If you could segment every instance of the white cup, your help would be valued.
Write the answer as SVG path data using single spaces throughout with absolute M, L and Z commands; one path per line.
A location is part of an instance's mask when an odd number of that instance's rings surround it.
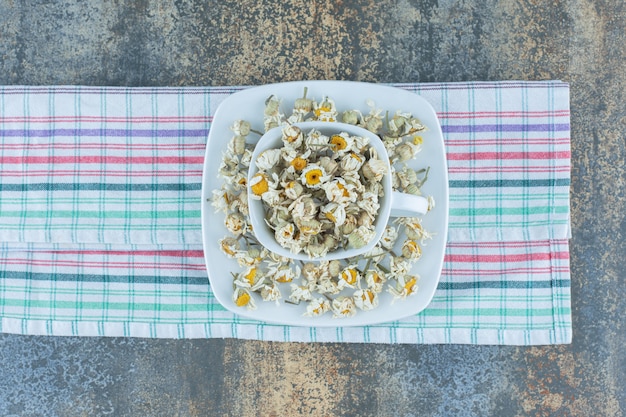
M 297 123 L 294 125 L 300 128 L 305 135 L 311 130 L 315 129 L 328 136 L 344 132 L 352 136 L 368 137 L 369 145 L 375 148 L 379 158 L 386 163 L 386 172 L 382 180 L 384 195 L 379 199 L 380 207 L 374 223 L 375 229 L 375 235 L 366 245 L 360 248 L 340 248 L 330 252 L 324 256 L 312 258 L 305 253 L 293 253 L 288 249 L 283 247 L 276 241 L 273 230 L 266 224 L 264 203 L 260 200 L 252 198 L 253 193 L 250 188 L 251 179 L 259 171 L 255 163 L 260 153 L 266 150 L 282 147 L 282 127 L 273 128 L 264 134 L 259 140 L 254 149 L 248 174 L 248 193 L 249 215 L 252 228 L 257 239 L 267 249 L 281 256 L 299 260 L 311 260 L 320 261 L 350 258 L 369 252 L 380 240 L 388 223 L 390 217 L 413 217 L 425 214 L 428 209 L 428 201 L 425 197 L 393 191 L 391 177 L 391 169 L 387 152 L 382 141 L 379 136 L 363 128 L 349 124 L 333 122 L 320 122 L 314 121 Z

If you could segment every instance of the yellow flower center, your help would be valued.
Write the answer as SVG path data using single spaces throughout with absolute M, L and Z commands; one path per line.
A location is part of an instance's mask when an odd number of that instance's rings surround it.
M 257 272 L 257 268 L 251 268 L 249 272 L 243 277 L 250 283 L 248 284 L 252 285 L 254 284 L 254 280 L 256 276 Z
M 362 160 L 362 158 L 358 155 L 356 153 L 352 152 L 351 154 L 350 152 L 350 156 L 355 159 L 359 162 L 363 161 Z
M 354 269 L 349 269 L 342 272 L 342 276 L 343 280 L 347 282 L 348 284 L 352 285 L 356 283 L 357 275 L 357 271 Z
M 337 221 L 336 217 L 330 212 L 326 212 L 325 214 L 326 218 L 333 222 L 334 223 L 338 222 Z
M 322 175 L 322 171 L 319 169 L 312 169 L 305 174 L 306 182 L 309 185 L 316 185 L 321 182 Z
M 275 280 L 280 283 L 285 283 L 292 282 L 293 278 L 291 275 L 284 273 L 286 274 L 282 274 Z
M 260 196 L 261 195 L 269 190 L 269 185 L 267 179 L 264 175 L 259 173 L 254 176 L 254 178 L 260 177 L 261 179 L 254 183 L 251 187 L 252 192 L 256 195 Z
M 340 150 L 344 150 L 347 146 L 347 142 L 344 137 L 343 137 L 339 135 L 333 135 L 330 140 L 330 144 L 332 145 L 334 149 L 338 151 Z
M 227 243 L 223 242 L 222 241 L 221 246 L 222 251 L 231 256 L 234 256 L 235 254 L 235 253 Z
M 370 303 L 373 303 L 374 297 L 374 293 L 370 290 L 366 290 L 368 291 L 364 291 L 361 297 L 363 301 L 369 300 Z
M 322 106 L 317 109 L 314 110 L 316 117 L 319 117 L 322 113 L 326 113 L 331 112 L 332 109 L 330 107 L 326 106 Z
M 243 292 L 242 294 L 237 297 L 236 302 L 235 302 L 238 307 L 242 307 L 246 305 L 250 302 L 250 295 L 247 293 Z
M 338 182 L 337 185 L 338 188 L 343 191 L 342 193 L 343 197 L 349 197 L 350 195 L 348 191 L 344 185 Z
M 412 279 L 407 282 L 406 283 L 404 287 L 407 291 L 407 294 L 411 294 L 413 291 L 413 287 L 414 287 L 416 283 L 416 279 L 414 276 Z
M 293 166 L 296 171 L 300 171 L 304 169 L 307 165 L 307 160 L 303 158 L 299 157 L 295 157 L 291 162 L 291 166 Z
M 421 145 L 423 142 L 423 137 L 418 135 L 413 137 L 413 141 L 412 141 L 414 145 Z

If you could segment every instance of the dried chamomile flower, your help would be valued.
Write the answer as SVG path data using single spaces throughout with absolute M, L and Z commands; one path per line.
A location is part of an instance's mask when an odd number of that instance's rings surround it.
M 234 188 L 232 189 L 236 191 L 241 191 L 247 188 L 247 175 L 240 171 L 236 173 L 225 181 Z
M 408 185 L 416 183 L 418 179 L 417 174 L 413 169 L 405 165 L 400 171 L 396 171 L 396 176 L 397 176 L 401 186 L 405 189 Z
M 310 164 L 302 170 L 302 173 L 300 177 L 300 180 L 303 185 L 311 189 L 318 189 L 322 187 L 330 178 L 330 176 L 326 174 L 325 170 L 320 165 L 314 164 Z
M 369 219 L 373 220 L 379 211 L 380 205 L 378 198 L 378 195 L 371 192 L 365 192 L 361 194 L 360 198 L 357 202 L 357 206 L 363 210 L 363 211 L 369 215 Z
M 305 87 L 303 96 L 295 100 L 292 115 L 287 118 L 287 123 L 292 124 L 304 121 L 307 115 L 312 111 L 314 102 L 313 100 L 306 97 L 307 93 L 307 88 Z
M 356 172 L 361 169 L 361 168 L 365 162 L 365 157 L 354 152 L 349 153 L 344 155 L 340 160 L 339 164 L 340 168 L 344 171 L 351 172 Z
M 342 117 L 342 122 L 345 123 L 353 125 L 357 125 L 362 116 L 360 112 L 357 110 L 348 110 L 343 112 Z
M 235 287 L 235 291 L 234 289 L 233 294 L 232 301 L 239 307 L 246 307 L 250 310 L 256 309 L 256 305 L 250 293 L 247 289 L 239 287 Z
M 322 184 L 324 190 L 328 201 L 337 203 L 342 205 L 346 205 L 350 203 L 354 203 L 358 199 L 358 194 L 356 191 L 356 185 L 347 183 L 343 178 L 336 177 L 335 179 L 325 184 Z
M 332 122 L 336 122 L 338 114 L 334 100 L 328 97 L 324 97 L 324 99 L 318 104 L 313 102 L 313 112 L 315 116 L 316 120 L 321 121 Z
M 412 262 L 405 258 L 392 256 L 390 258 L 390 273 L 392 277 L 398 279 L 407 275 L 410 271 L 413 265 Z
M 405 233 L 408 238 L 417 241 L 422 241 L 431 238 L 430 233 L 426 232 L 421 223 L 421 219 L 417 217 L 398 218 L 396 222 L 405 226 Z
M 330 176 L 334 176 L 337 172 L 339 168 L 339 165 L 337 161 L 329 157 L 325 156 L 324 156 L 320 158 L 317 162 L 324 170 L 325 173 Z
M 283 122 L 284 118 L 284 114 L 280 113 L 280 100 L 276 96 L 272 95 L 265 101 L 264 118 L 264 127 L 265 133 L 273 128 L 280 126 Z
M 224 153 L 222 161 L 218 169 L 218 173 L 221 177 L 228 178 L 234 175 L 238 172 L 239 168 L 239 157 L 231 152 L 227 152 Z
M 229 210 L 232 203 L 236 197 L 227 190 L 223 188 L 221 189 L 212 191 L 211 205 L 213 206 L 216 212 L 228 213 Z
M 264 116 L 269 117 L 276 116 L 280 114 L 280 99 L 274 95 L 270 95 L 266 100 L 265 103 Z
M 358 270 L 356 265 L 350 265 L 342 270 L 338 278 L 337 284 L 339 289 L 342 290 L 345 288 L 354 288 L 358 287 L 361 277 L 360 271 Z
M 331 310 L 331 306 L 329 301 L 322 297 L 318 297 L 318 298 L 311 300 L 308 304 L 306 309 L 305 316 L 315 317 L 316 316 L 320 316 Z
M 303 185 L 299 182 L 295 180 L 292 180 L 282 184 L 283 188 L 285 194 L 289 199 L 294 200 L 298 199 L 302 194 L 304 190 Z
M 304 136 L 303 133 L 299 127 L 292 125 L 288 125 L 282 128 L 282 133 L 281 138 L 285 146 L 289 148 L 297 148 L 301 145 L 304 140 Z
M 319 152 L 326 150 L 329 144 L 330 138 L 319 131 L 319 130 L 313 129 L 306 134 L 304 141 L 306 146 L 310 149 Z
M 314 199 L 308 194 L 303 194 L 295 200 L 289 205 L 288 209 L 293 219 L 297 218 L 304 219 L 311 219 L 317 216 L 319 208 Z
M 313 299 L 313 295 L 309 287 L 305 286 L 301 286 L 291 283 L 291 290 L 289 298 L 292 302 L 297 303 L 304 301 L 310 301 Z
M 381 238 L 379 242 L 385 249 L 391 250 L 395 244 L 398 237 L 398 230 L 394 227 L 388 225 L 385 229 Z
M 371 290 L 376 293 L 381 293 L 383 290 L 384 284 L 387 280 L 384 274 L 378 270 L 374 269 L 369 269 L 365 274 L 365 279 L 367 286 L 367 288 Z
M 240 245 L 238 239 L 231 237 L 225 237 L 218 242 L 223 253 L 230 257 L 235 257 L 237 252 L 240 250 Z
M 416 155 L 421 149 L 421 147 L 414 145 L 410 142 L 405 142 L 395 147 L 395 156 L 399 162 L 404 162 L 413 159 Z
M 258 266 L 263 260 L 266 255 L 267 257 L 267 249 L 260 250 L 256 248 L 250 248 L 246 250 L 239 251 L 234 255 L 240 267 L 247 267 Z
M 238 236 L 244 233 L 246 229 L 246 224 L 247 224 L 246 220 L 242 214 L 238 213 L 228 213 L 225 219 L 225 225 L 228 231 L 234 235 Z
M 258 266 L 249 266 L 243 273 L 239 274 L 234 282 L 235 285 L 240 287 L 249 289 L 251 291 L 255 291 L 264 285 L 264 276 L 260 271 Z
M 269 191 L 269 179 L 266 173 L 259 172 L 252 177 L 250 183 L 250 187 L 253 194 L 252 197 L 256 199 L 260 199 L 263 194 Z
M 255 162 L 256 167 L 261 171 L 268 171 L 277 166 L 279 162 L 281 154 L 280 149 L 267 149 L 260 153 L 257 158 Z
M 397 282 L 395 287 L 389 287 L 389 292 L 394 296 L 394 300 L 397 299 L 403 299 L 409 296 L 416 294 L 418 287 L 417 283 L 420 278 L 416 275 L 405 275 L 398 278 Z
M 325 245 L 324 242 L 320 243 L 313 241 L 309 241 L 303 249 L 306 254 L 311 258 L 317 258 L 322 257 L 327 255 L 327 254 L 332 248 Z
M 335 280 L 325 277 L 321 277 L 318 281 L 316 287 L 316 292 L 322 294 L 333 295 L 338 293 L 342 291 L 338 284 Z
M 402 256 L 413 261 L 418 260 L 422 255 L 422 251 L 419 245 L 415 240 L 407 239 L 402 246 Z
M 334 202 L 331 202 L 322 207 L 321 208 L 321 212 L 324 217 L 332 222 L 335 227 L 340 227 L 345 223 L 346 219 L 346 213 L 345 206 Z
M 406 124 L 411 117 L 411 113 L 405 113 L 397 111 L 388 124 L 388 134 L 394 136 L 402 136 L 403 134 L 405 124 Z
M 268 284 L 263 286 L 260 291 L 261 297 L 265 301 L 274 301 L 279 306 L 279 301 L 282 297 L 282 295 L 279 286 L 275 283 L 271 283 L 273 284 Z
M 358 226 L 358 220 L 356 216 L 352 214 L 347 214 L 344 223 L 341 227 L 341 232 L 346 236 L 351 234 Z
M 231 129 L 237 136 L 241 136 L 245 137 L 249 134 L 251 130 L 251 126 L 249 122 L 244 120 L 236 120 L 231 127 Z
M 412 134 L 417 132 L 421 132 L 426 130 L 426 126 L 422 124 L 420 120 L 418 118 L 412 117 L 405 123 L 404 130 L 404 135 L 407 135 Z
M 227 150 L 235 155 L 242 155 L 245 151 L 246 142 L 246 138 L 244 136 L 236 135 L 231 139 L 227 147 Z
M 358 290 L 354 292 L 353 297 L 354 302 L 357 308 L 366 311 L 371 310 L 377 307 L 379 302 L 378 295 L 377 293 L 370 289 L 364 289 L 362 290 Z
M 376 109 L 374 102 L 372 100 L 368 100 L 367 103 L 370 108 L 370 113 L 362 118 L 361 125 L 368 130 L 374 133 L 378 133 L 383 126 L 383 119 L 382 115 L 383 111 L 380 109 Z
M 327 267 L 328 276 L 333 277 L 334 277 L 338 276 L 341 270 L 342 266 L 341 267 L 341 262 L 337 260 L 333 260 L 328 262 Z
M 368 244 L 375 235 L 375 231 L 373 226 L 364 226 L 366 225 L 357 227 L 348 237 L 348 240 L 350 247 L 358 249 L 363 247 Z
M 249 214 L 248 200 L 247 195 L 247 191 L 244 189 L 235 199 L 232 203 L 231 209 L 239 212 L 243 215 L 247 217 Z
M 286 248 L 289 248 L 292 253 L 299 253 L 301 250 L 301 244 L 297 238 L 296 232 L 297 230 L 295 224 L 291 223 L 285 223 L 279 227 L 275 231 L 275 238 L 278 244 Z
M 240 165 L 244 168 L 246 173 L 251 163 L 253 153 L 251 149 L 246 148 L 241 156 L 240 161 Z
M 261 197 L 262 200 L 270 207 L 275 207 L 281 204 L 282 202 L 282 195 L 281 191 L 278 190 L 273 188 L 270 188 L 267 192 L 263 193 Z
M 329 140 L 329 147 L 339 156 L 343 155 L 346 153 L 353 151 L 354 141 L 352 136 L 345 132 L 342 132 L 337 134 L 332 135 Z
M 334 318 L 351 317 L 356 314 L 356 307 L 354 299 L 352 297 L 348 297 L 340 296 L 333 300 L 331 304 Z

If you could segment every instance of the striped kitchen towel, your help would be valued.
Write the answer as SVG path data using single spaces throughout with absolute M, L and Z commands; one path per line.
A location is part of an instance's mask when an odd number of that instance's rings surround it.
M 245 319 L 222 308 L 211 294 L 201 245 L 200 194 L 204 149 L 213 113 L 224 98 L 243 87 L 167 88 L 63 87 L 0 86 L 0 331 L 25 334 L 183 338 L 230 337 L 267 340 L 408 343 L 545 344 L 571 342 L 570 278 L 568 257 L 570 156 L 569 89 L 565 82 L 539 82 L 453 83 L 396 85 L 427 98 L 439 115 L 447 149 L 450 186 L 450 219 L 449 238 L 441 281 L 431 305 L 420 314 L 397 322 L 354 328 L 308 328 L 281 326 Z

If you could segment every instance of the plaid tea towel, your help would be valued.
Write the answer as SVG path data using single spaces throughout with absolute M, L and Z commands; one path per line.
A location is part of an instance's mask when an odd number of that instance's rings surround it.
M 259 340 L 397 343 L 551 344 L 571 342 L 570 275 L 568 262 L 570 157 L 569 86 L 563 82 L 525 82 L 414 84 L 395 85 L 425 97 L 438 112 L 446 144 L 450 184 L 450 219 L 449 238 L 440 285 L 430 306 L 418 315 L 394 322 L 365 327 L 327 328 L 280 326 L 242 318 L 222 308 L 210 291 L 201 243 L 200 196 L 204 150 L 212 116 L 223 99 L 243 87 L 169 88 L 68 87 L 0 87 L 0 331 L 23 334 L 179 338 L 233 337 Z

